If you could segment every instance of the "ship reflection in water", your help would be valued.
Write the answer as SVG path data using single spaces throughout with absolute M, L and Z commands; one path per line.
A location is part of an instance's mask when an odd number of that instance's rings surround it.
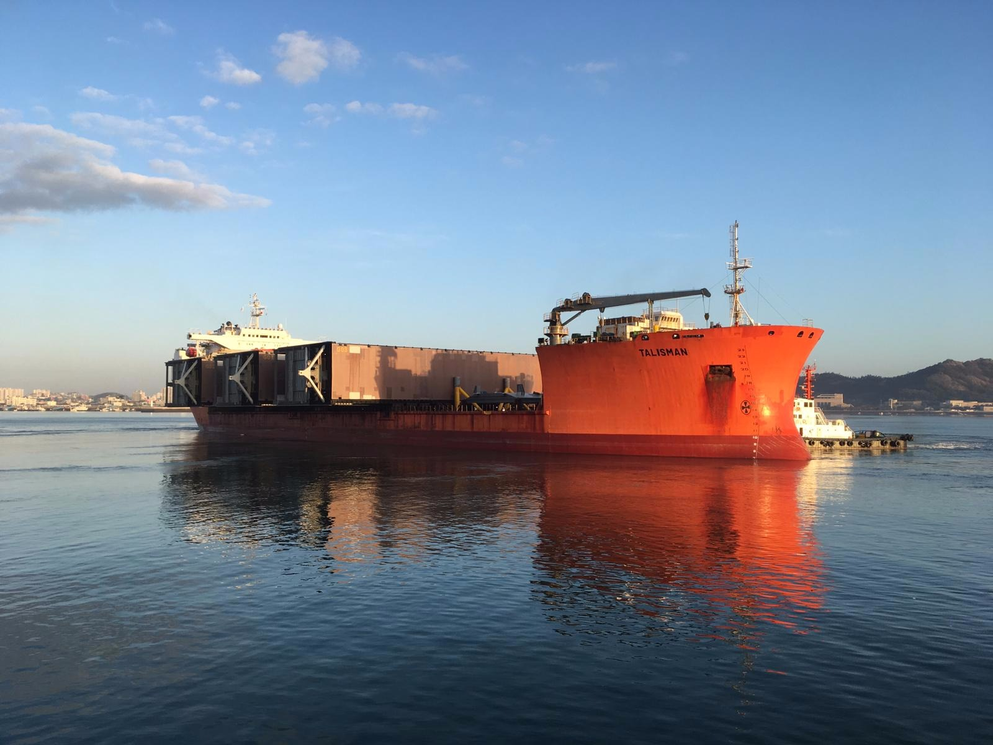
M 556 457 L 506 457 L 490 460 L 474 455 L 441 455 L 415 451 L 379 453 L 213 441 L 201 435 L 165 469 L 163 516 L 189 542 L 232 544 L 270 550 L 302 549 L 296 565 L 311 565 L 326 586 L 358 582 L 384 570 L 435 569 L 442 583 L 454 574 L 497 583 L 510 604 L 524 592 L 531 608 L 560 634 L 579 636 L 587 644 L 607 635 L 635 645 L 723 640 L 747 651 L 757 649 L 770 625 L 796 634 L 816 631 L 824 591 L 823 571 L 811 525 L 816 515 L 817 475 L 827 467 L 830 478 L 844 478 L 844 464 L 790 464 Z
M 679 638 L 695 641 L 718 639 L 733 642 L 745 650 L 756 648 L 764 623 L 773 623 L 803 633 L 814 629 L 824 590 L 821 565 L 805 508 L 797 499 L 802 467 L 777 465 L 672 463 L 645 465 L 636 462 L 622 471 L 587 466 L 577 469 L 550 468 L 545 471 L 545 498 L 535 562 L 542 576 L 535 593 L 547 609 L 549 619 L 567 633 L 627 635 L 632 643 Z M 617 613 L 618 606 L 629 608 L 630 614 Z

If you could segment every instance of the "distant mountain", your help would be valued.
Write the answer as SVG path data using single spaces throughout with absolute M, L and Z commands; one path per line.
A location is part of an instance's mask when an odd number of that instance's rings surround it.
M 130 397 L 124 394 L 115 392 L 104 392 L 102 393 L 95 394 L 91 397 L 95 402 L 108 397 L 115 397 L 125 399 L 129 399 Z
M 845 402 L 860 406 L 877 406 L 891 398 L 906 401 L 920 400 L 925 404 L 933 404 L 952 399 L 972 400 L 993 402 L 993 359 L 983 358 L 965 362 L 948 360 L 920 370 L 895 377 L 865 376 L 853 378 L 833 373 L 817 373 L 815 377 L 815 393 L 843 393 Z

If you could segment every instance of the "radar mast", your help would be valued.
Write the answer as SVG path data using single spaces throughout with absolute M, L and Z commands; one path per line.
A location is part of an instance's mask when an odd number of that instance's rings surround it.
M 732 327 L 743 325 L 743 318 L 747 320 L 747 325 L 756 325 L 741 303 L 740 296 L 745 290 L 742 281 L 741 272 L 752 267 L 750 258 L 739 258 L 738 247 L 738 229 L 739 225 L 736 220 L 729 228 L 730 242 L 730 253 L 731 261 L 727 262 L 727 269 L 733 272 L 733 283 L 725 286 L 724 291 L 730 298 L 730 318 Z
M 259 319 L 266 313 L 266 306 L 262 305 L 258 298 L 257 293 L 253 293 L 250 304 L 250 311 L 251 319 L 249 328 L 260 328 Z

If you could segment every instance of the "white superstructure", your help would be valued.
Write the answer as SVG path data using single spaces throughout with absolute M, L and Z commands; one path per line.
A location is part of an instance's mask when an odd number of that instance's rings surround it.
M 210 357 L 217 354 L 265 349 L 275 349 L 283 347 L 310 344 L 315 342 L 292 337 L 279 323 L 274 329 L 260 326 L 259 319 L 266 313 L 266 308 L 259 300 L 256 293 L 251 296 L 250 309 L 251 321 L 246 328 L 228 321 L 215 330 L 206 332 L 190 332 L 187 336 L 188 344 L 176 350 L 175 359 L 184 359 L 196 357 Z
M 794 411 L 794 420 L 801 437 L 810 440 L 849 440 L 854 438 L 854 431 L 842 420 L 828 420 L 814 400 L 805 398 L 795 398 Z
M 696 328 L 691 324 L 685 323 L 682 315 L 678 310 L 664 309 L 660 311 L 651 310 L 639 316 L 626 316 L 611 318 L 601 318 L 598 323 L 597 332 L 597 338 L 611 337 L 627 340 L 644 333 L 672 330 L 676 331 Z

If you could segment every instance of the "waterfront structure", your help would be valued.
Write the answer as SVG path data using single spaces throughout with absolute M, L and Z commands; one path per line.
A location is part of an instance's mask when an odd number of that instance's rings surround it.
M 839 393 L 831 393 L 829 394 L 817 394 L 815 398 L 816 403 L 819 407 L 836 408 L 851 408 L 851 405 L 845 403 L 843 394 Z

